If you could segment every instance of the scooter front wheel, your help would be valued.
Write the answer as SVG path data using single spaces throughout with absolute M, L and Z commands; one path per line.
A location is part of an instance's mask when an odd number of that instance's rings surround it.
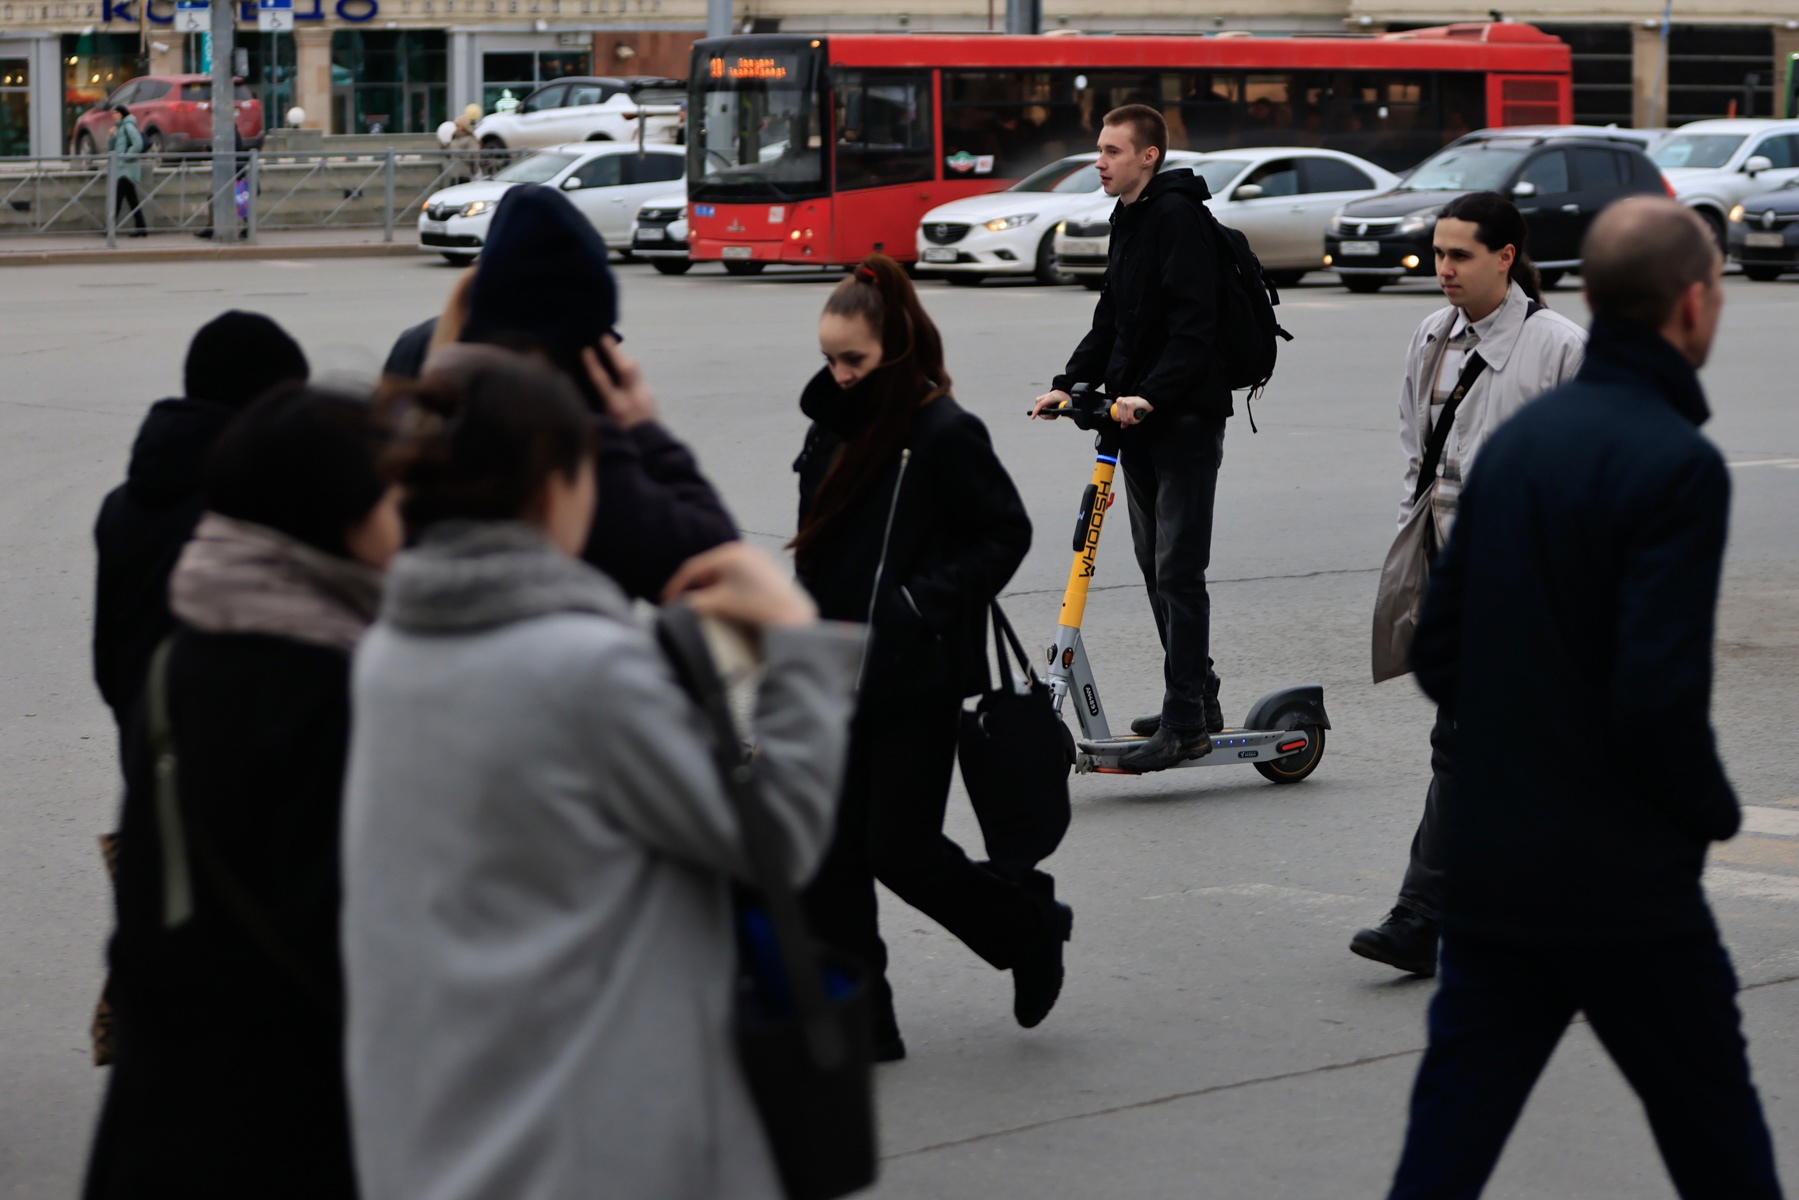
M 1325 750 L 1326 732 L 1322 726 L 1308 725 L 1300 728 L 1308 740 L 1308 746 L 1303 750 L 1288 756 L 1264 762 L 1258 761 L 1252 764 L 1265 779 L 1277 784 L 1292 784 L 1307 778 L 1319 765 Z

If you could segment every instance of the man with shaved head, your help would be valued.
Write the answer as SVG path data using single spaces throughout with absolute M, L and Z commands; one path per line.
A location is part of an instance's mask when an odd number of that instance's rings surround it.
M 1681 1196 L 1771 1200 L 1781 1193 L 1735 1003 L 1736 980 L 1699 883 L 1707 845 L 1737 832 L 1740 810 L 1715 750 L 1709 719 L 1714 614 L 1726 536 L 1729 482 L 1723 457 L 1698 431 L 1710 413 L 1698 378 L 1722 313 L 1721 261 L 1709 230 L 1692 211 L 1664 198 L 1627 198 L 1594 221 L 1581 265 L 1593 321 L 1584 362 L 1575 379 L 1523 408 L 1489 438 L 1460 496 L 1459 515 L 1428 592 L 1412 656 L 1419 683 L 1457 722 L 1457 784 L 1441 816 L 1447 868 L 1438 992 L 1429 1008 L 1430 1043 L 1411 1098 L 1410 1126 L 1391 1197 L 1478 1197 L 1540 1072 L 1573 1017 L 1581 1012 L 1643 1103 L 1668 1172 Z

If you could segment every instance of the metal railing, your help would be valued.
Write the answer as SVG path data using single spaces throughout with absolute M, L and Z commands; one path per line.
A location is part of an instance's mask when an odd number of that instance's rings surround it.
M 489 176 L 522 156 L 518 151 L 411 151 L 389 150 L 361 152 L 241 152 L 226 190 L 236 193 L 237 237 L 254 242 L 263 231 L 381 228 L 384 241 L 435 192 L 460 183 Z M 145 154 L 128 158 L 117 154 L 0 159 L 0 238 L 96 233 L 112 248 L 121 235 L 177 232 L 204 233 L 212 226 L 211 154 Z

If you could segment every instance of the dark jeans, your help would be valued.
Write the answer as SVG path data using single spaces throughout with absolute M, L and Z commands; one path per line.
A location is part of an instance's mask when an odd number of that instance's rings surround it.
M 1164 654 L 1165 689 L 1161 713 L 1162 724 L 1172 731 L 1191 734 L 1205 728 L 1204 701 L 1209 679 L 1216 690 L 1209 648 L 1209 602 L 1205 574 L 1209 566 L 1217 478 L 1223 455 L 1225 420 L 1193 416 L 1180 419 L 1161 429 L 1154 440 L 1121 451 L 1135 555 L 1146 585 Z
M 891 990 L 885 977 L 887 952 L 879 933 L 875 879 L 941 925 L 996 969 L 1007 969 L 1045 927 L 1042 907 L 1028 892 L 976 865 L 942 830 L 955 755 L 961 699 L 949 696 L 878 718 L 858 717 L 854 725 L 842 799 L 833 840 L 819 872 L 802 897 L 812 931 L 825 944 L 860 960 L 869 969 L 877 1038 L 895 1033 Z
M 1440 918 L 1444 882 L 1443 851 L 1440 829 L 1441 812 L 1451 788 L 1455 724 L 1443 709 L 1439 709 L 1430 734 L 1432 779 L 1428 788 L 1423 812 L 1411 846 L 1409 863 L 1402 882 L 1398 899 L 1401 905 L 1433 920 Z
M 1643 1104 L 1668 1171 L 1681 1197 L 1777 1200 L 1780 1195 L 1771 1144 L 1750 1074 L 1735 998 L 1737 979 L 1715 932 L 1708 930 L 1645 943 L 1543 947 L 1496 943 L 1448 934 L 1442 945 L 1439 989 L 1428 1011 L 1430 1043 L 1415 1083 L 1405 1146 L 1389 1200 L 1460 1200 L 1479 1196 L 1542 1069 L 1576 1012 L 1583 1013 Z
M 134 219 L 136 231 L 145 231 L 146 222 L 144 213 L 135 184 L 130 178 L 121 177 L 116 180 L 118 218 L 121 223 L 128 213 Z

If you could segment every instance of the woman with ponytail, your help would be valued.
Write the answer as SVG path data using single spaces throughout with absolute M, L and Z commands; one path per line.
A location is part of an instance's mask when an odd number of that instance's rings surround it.
M 962 700 L 986 687 L 985 619 L 989 607 L 1030 546 L 1030 524 L 1013 483 L 995 456 L 985 426 L 952 398 L 941 338 L 902 268 L 884 255 L 865 258 L 828 298 L 818 330 L 826 365 L 805 387 L 800 408 L 813 421 L 795 468 L 800 478 L 799 529 L 793 543 L 798 574 L 825 618 L 867 622 L 869 630 L 838 827 L 824 866 L 806 894 L 808 916 L 822 942 L 861 959 L 871 973 L 877 1057 L 888 1062 L 905 1056 L 885 974 L 886 951 L 878 932 L 875 879 L 944 926 L 995 968 L 1013 970 L 1016 1018 L 1027 1028 L 1040 1023 L 1059 995 L 1071 911 L 1054 901 L 1047 875 L 1016 884 L 972 862 L 942 831 Z

